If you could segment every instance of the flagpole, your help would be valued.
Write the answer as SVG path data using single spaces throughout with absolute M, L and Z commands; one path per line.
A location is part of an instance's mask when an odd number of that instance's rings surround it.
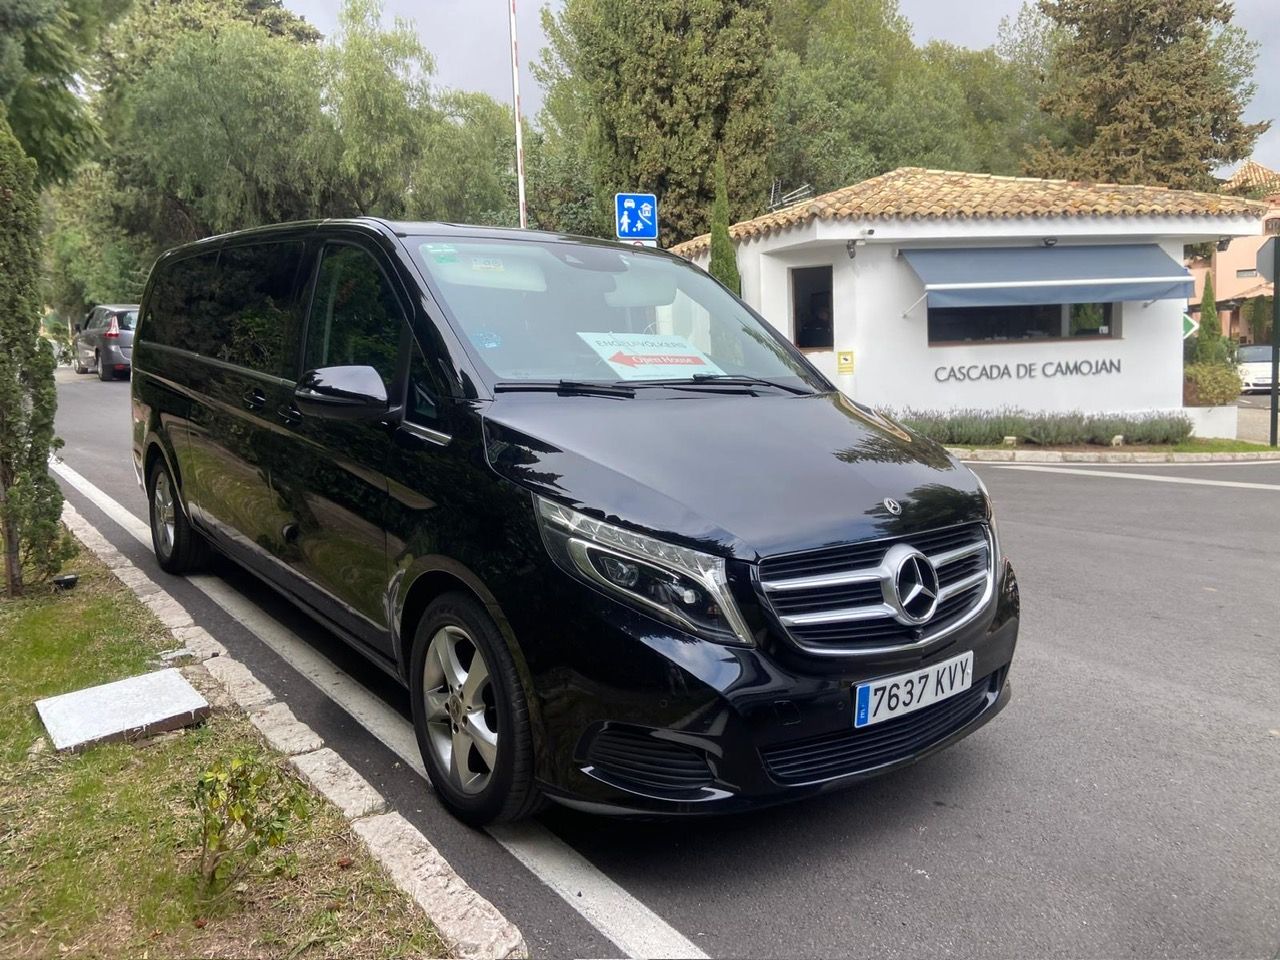
M 512 77 L 515 126 L 516 164 L 518 186 L 519 218 L 521 228 L 528 228 L 525 181 L 525 173 L 519 83 L 519 72 L 516 15 L 516 0 L 510 0 L 510 30 Z

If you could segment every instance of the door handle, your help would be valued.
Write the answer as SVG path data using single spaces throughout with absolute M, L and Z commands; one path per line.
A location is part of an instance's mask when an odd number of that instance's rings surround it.
M 299 409 L 294 405 L 282 405 L 277 408 L 277 413 L 281 420 L 287 425 L 293 426 L 297 424 L 301 421 L 302 415 Z
M 266 395 L 261 389 L 255 388 L 243 394 L 243 400 L 245 408 L 252 411 L 258 411 L 262 409 L 266 402 Z

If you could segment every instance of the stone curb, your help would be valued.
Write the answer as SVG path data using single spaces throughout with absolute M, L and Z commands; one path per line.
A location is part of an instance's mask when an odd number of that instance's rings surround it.
M 469 890 L 457 887 L 456 875 L 434 846 L 398 813 L 389 813 L 356 820 L 352 827 L 369 850 L 385 867 L 399 886 L 430 914 L 439 932 L 452 946 L 454 954 L 463 960 L 501 960 L 523 956 L 524 942 L 517 928 L 511 924 L 487 901 L 477 902 Z
M 1162 463 L 1207 463 L 1280 461 L 1280 451 L 1253 451 L 1234 453 L 1167 453 L 1151 451 L 1099 452 L 988 448 L 945 447 L 947 451 L 960 460 L 974 462 L 1068 463 L 1137 464 Z
M 291 757 L 289 763 L 301 774 L 302 778 L 322 794 L 341 811 L 348 820 L 354 820 L 384 811 L 387 805 L 383 796 L 331 748 L 325 747 L 312 752 Z
M 339 809 L 374 858 L 393 880 L 427 915 L 454 956 L 467 960 L 492 957 L 504 960 L 527 957 L 529 951 L 519 930 L 489 901 L 467 884 L 418 829 L 397 813 L 387 811 L 385 798 L 305 724 L 240 662 L 229 656 L 224 646 L 194 622 L 186 609 L 120 552 L 69 503 L 64 501 L 62 521 L 75 537 L 102 561 L 161 621 L 181 646 L 161 656 L 166 662 L 189 656 L 199 662 L 181 670 L 191 681 L 208 679 L 207 688 L 241 708 L 272 747 L 286 756 L 302 778 Z

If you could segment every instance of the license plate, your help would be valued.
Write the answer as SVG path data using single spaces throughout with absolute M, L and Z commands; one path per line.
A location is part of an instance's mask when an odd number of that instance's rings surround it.
M 934 665 L 911 672 L 883 678 L 857 685 L 854 690 L 855 714 L 855 728 L 862 728 L 907 714 L 960 693 L 970 688 L 972 681 L 973 652 L 969 651 Z

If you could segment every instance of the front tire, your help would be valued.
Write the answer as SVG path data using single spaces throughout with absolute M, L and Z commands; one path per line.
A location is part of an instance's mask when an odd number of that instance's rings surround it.
M 177 488 L 163 459 L 158 457 L 153 463 L 148 476 L 148 492 L 150 520 L 153 548 L 160 567 L 167 573 L 179 575 L 198 569 L 207 561 L 208 545 L 191 526 L 179 501 Z
M 417 625 L 411 661 L 411 690 L 415 731 L 429 777 L 442 802 L 457 818 L 475 826 L 524 818 L 536 810 L 541 800 L 533 776 L 533 749 L 526 698 L 516 667 L 499 629 L 480 603 L 464 593 L 449 593 L 432 602 Z

